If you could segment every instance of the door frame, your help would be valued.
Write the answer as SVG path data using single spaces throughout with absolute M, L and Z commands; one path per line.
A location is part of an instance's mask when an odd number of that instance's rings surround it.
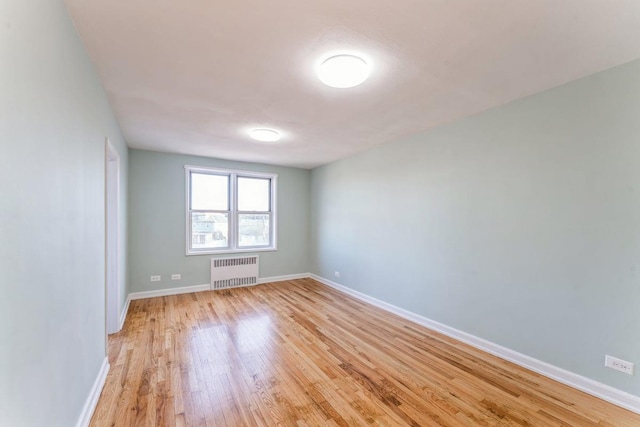
M 119 312 L 120 290 L 121 284 L 119 254 L 119 242 L 120 226 L 119 222 L 120 170 L 120 156 L 108 138 L 105 138 L 105 275 L 106 333 L 111 334 L 120 331 Z

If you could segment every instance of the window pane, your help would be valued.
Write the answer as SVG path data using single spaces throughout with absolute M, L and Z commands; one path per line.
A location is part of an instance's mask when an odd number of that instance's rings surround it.
M 266 212 L 270 211 L 270 179 L 238 177 L 238 211 L 257 211 Z
M 191 217 L 192 221 L 192 249 L 219 248 L 223 248 L 228 246 L 229 227 L 228 218 L 228 214 L 224 213 L 202 213 L 194 212 Z
M 270 214 L 240 214 L 238 222 L 239 238 L 238 246 L 242 247 L 257 246 L 266 246 L 270 245 Z
M 213 175 L 209 174 L 191 173 L 191 209 L 198 210 L 229 210 L 228 201 L 229 177 L 222 175 Z

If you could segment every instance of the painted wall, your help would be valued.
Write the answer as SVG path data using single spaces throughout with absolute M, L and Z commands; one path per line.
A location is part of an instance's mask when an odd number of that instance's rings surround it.
M 640 60 L 516 102 L 369 151 L 312 171 L 312 272 L 395 305 L 523 353 L 640 396 L 640 375 L 633 377 L 603 368 L 605 353 L 640 364 Z
M 72 426 L 76 424 L 105 357 L 105 239 L 104 210 L 105 136 L 109 136 L 118 149 L 126 169 L 127 150 L 98 79 L 61 1 L 41 0 L 3 0 L 0 4 L 0 179 L 1 186 L 0 209 L 0 324 L 0 426 Z M 122 177 L 122 194 L 126 196 L 126 178 Z M 123 250 L 122 263 L 127 261 Z
M 301 169 L 221 160 L 208 158 L 171 154 L 131 149 L 130 154 L 129 185 L 129 226 L 130 280 L 132 292 L 136 292 L 208 284 L 210 280 L 210 255 L 185 256 L 185 165 L 194 165 L 263 172 L 278 174 L 278 248 L 277 252 L 260 252 L 260 277 L 270 277 L 308 272 L 309 212 L 309 187 L 310 171 Z M 150 275 L 162 275 L 161 282 L 150 282 Z M 182 274 L 181 281 L 170 281 L 171 274 Z M 236 256 L 231 253 L 219 256 Z

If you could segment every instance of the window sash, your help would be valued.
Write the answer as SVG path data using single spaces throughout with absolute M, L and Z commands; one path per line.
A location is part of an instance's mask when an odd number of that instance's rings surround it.
M 237 225 L 235 230 L 237 234 L 237 247 L 242 249 L 253 248 L 261 248 L 270 247 L 273 237 L 273 215 L 269 212 L 247 212 L 243 211 L 235 213 L 236 219 L 236 223 Z M 269 231 L 268 240 L 267 244 L 242 245 L 240 238 L 240 217 L 243 215 L 253 215 L 268 216 L 268 223 Z
M 253 176 L 249 176 L 238 174 L 235 178 L 237 187 L 236 192 L 236 199 L 235 212 L 272 212 L 272 191 L 273 191 L 271 178 L 266 177 L 260 178 Z M 239 181 L 243 178 L 248 179 L 268 181 L 267 191 L 268 205 L 267 210 L 240 210 L 240 194 Z
M 192 210 L 209 210 L 207 209 L 193 209 L 193 190 L 192 186 L 193 180 L 193 174 L 200 175 L 210 175 L 214 176 L 223 177 L 227 179 L 227 190 L 226 205 L 228 210 L 231 210 L 230 188 L 231 174 L 211 173 L 205 173 L 201 171 L 190 171 L 189 174 L 189 208 Z M 213 210 L 219 210 L 217 209 L 210 209 Z
M 189 216 L 187 219 L 190 232 L 189 239 L 189 245 L 188 249 L 192 252 L 206 252 L 222 250 L 226 250 L 230 249 L 232 229 L 231 231 L 231 219 L 232 215 L 231 211 L 198 210 L 189 210 Z M 227 246 L 220 246 L 197 248 L 193 247 L 194 230 L 193 229 L 193 213 L 213 214 L 217 214 L 215 213 L 226 215 L 227 219 Z M 215 230 L 214 235 L 213 239 L 215 240 Z

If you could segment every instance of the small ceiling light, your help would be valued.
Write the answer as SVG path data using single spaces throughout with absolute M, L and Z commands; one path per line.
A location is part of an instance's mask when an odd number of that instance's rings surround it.
M 280 133 L 274 130 L 270 129 L 262 128 L 254 129 L 249 132 L 250 136 L 254 139 L 259 141 L 268 142 L 274 142 L 280 140 L 281 136 Z
M 364 82 L 369 76 L 369 65 L 361 58 L 353 55 L 341 54 L 326 59 L 321 65 L 318 72 L 319 79 L 326 85 L 336 88 L 348 88 L 356 86 Z

